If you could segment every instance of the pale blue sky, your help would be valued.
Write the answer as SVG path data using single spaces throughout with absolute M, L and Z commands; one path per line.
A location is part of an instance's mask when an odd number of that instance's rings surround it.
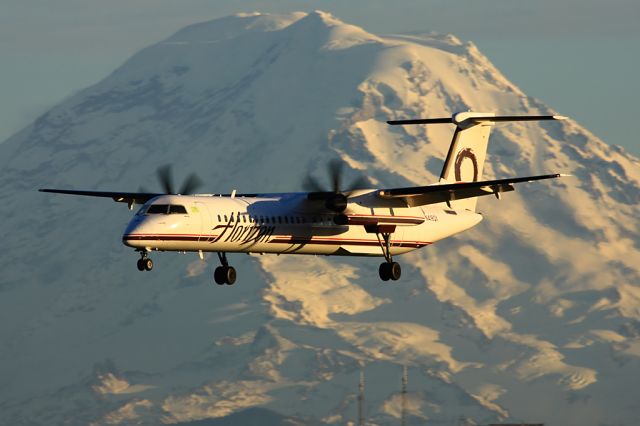
M 166 37 L 186 25 L 244 11 L 277 12 L 322 9 L 375 33 L 392 33 L 416 31 L 433 31 L 453 34 L 466 41 L 473 41 L 507 76 L 527 93 L 540 99 L 561 113 L 572 117 L 609 143 L 623 145 L 631 152 L 640 155 L 640 143 L 635 136 L 636 105 L 640 95 L 640 83 L 637 75 L 640 68 L 640 0 L 443 0 L 263 0 L 107 0 L 0 0 L 0 140 L 4 140 L 48 108 L 74 92 L 101 79 L 141 48 Z

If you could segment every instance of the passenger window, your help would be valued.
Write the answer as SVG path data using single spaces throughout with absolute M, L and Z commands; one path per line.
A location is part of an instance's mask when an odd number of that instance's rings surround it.
M 156 205 L 151 205 L 147 211 L 147 214 L 167 214 L 169 205 L 163 204 L 154 204 Z
M 281 224 L 282 224 L 282 217 L 280 216 L 278 216 L 278 223 Z
M 224 221 L 227 222 L 228 220 L 228 219 L 227 215 L 223 215 Z
M 182 214 L 186 215 L 187 213 L 187 211 L 185 207 L 181 205 L 170 205 L 169 208 L 169 213 L 172 214 Z
M 217 215 L 217 218 L 218 222 L 221 222 L 221 216 L 219 215 Z
M 246 223 L 246 216 L 243 215 L 242 218 L 243 223 Z

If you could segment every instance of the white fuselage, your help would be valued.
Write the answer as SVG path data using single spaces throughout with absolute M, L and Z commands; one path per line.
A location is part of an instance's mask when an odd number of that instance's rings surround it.
M 390 250 L 392 255 L 402 254 L 427 245 L 470 228 L 481 221 L 482 215 L 468 211 L 455 211 L 442 204 L 419 207 L 367 207 L 367 194 L 350 202 L 345 213 L 359 224 L 337 225 L 333 220 L 335 213 L 329 212 L 318 214 L 318 208 L 310 208 L 305 193 L 294 193 L 251 197 L 165 195 L 154 198 L 145 204 L 130 222 L 123 236 L 123 244 L 142 250 L 277 253 L 365 256 L 383 256 L 379 236 L 366 230 L 362 223 L 371 222 L 397 225 L 390 238 Z

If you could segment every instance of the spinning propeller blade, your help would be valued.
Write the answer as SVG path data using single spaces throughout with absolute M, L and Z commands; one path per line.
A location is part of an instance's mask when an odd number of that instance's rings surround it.
M 175 194 L 188 195 L 193 194 L 195 190 L 203 184 L 202 180 L 194 173 L 191 173 L 185 180 L 178 193 L 174 192 L 172 168 L 171 164 L 167 164 L 157 169 L 157 175 L 163 189 L 166 194 Z
M 173 187 L 172 169 L 170 164 L 162 166 L 157 169 L 157 176 L 163 189 L 166 194 L 174 194 Z
M 365 176 L 358 176 L 347 188 L 342 188 L 344 163 L 339 160 L 333 159 L 328 163 L 327 167 L 330 184 L 329 189 L 319 183 L 315 178 L 310 175 L 306 177 L 302 187 L 311 193 L 307 197 L 312 200 L 324 200 L 326 208 L 339 214 L 347 208 L 348 198 L 354 190 L 366 188 L 371 186 Z
M 195 173 L 191 173 L 187 178 L 183 184 L 181 188 L 179 193 L 184 195 L 193 194 L 197 188 L 201 187 L 203 183 L 202 181 Z
M 340 160 L 334 159 L 329 162 L 328 167 L 329 175 L 331 180 L 333 192 L 337 193 L 341 192 L 343 168 L 343 164 Z

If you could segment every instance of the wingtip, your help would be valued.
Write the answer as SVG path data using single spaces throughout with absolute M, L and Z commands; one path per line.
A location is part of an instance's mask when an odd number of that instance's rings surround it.
M 560 115 L 555 115 L 552 117 L 556 120 L 568 120 L 569 117 Z
M 558 177 L 572 177 L 575 175 L 570 174 L 560 173 L 559 172 Z

